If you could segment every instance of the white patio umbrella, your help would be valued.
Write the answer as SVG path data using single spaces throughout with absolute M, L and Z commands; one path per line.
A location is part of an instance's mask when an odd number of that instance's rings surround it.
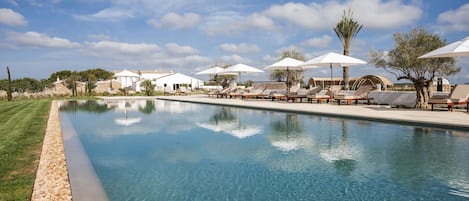
M 288 58 L 283 58 L 283 59 L 279 61 L 264 68 L 264 70 L 286 70 L 287 72 L 287 81 L 286 79 L 287 87 L 287 94 L 291 93 L 290 92 L 289 78 L 290 76 L 290 70 L 302 70 L 306 67 L 299 66 L 305 62 L 299 60 L 287 57 Z
M 143 119 L 139 118 L 141 117 L 129 118 L 127 112 L 127 108 L 126 106 L 124 111 L 125 115 L 124 118 L 118 118 L 114 119 L 114 122 L 117 124 L 125 126 L 129 126 L 140 122 Z
M 125 87 L 127 87 L 128 81 L 127 79 L 130 77 L 139 77 L 141 76 L 137 74 L 127 70 L 124 70 L 118 73 L 115 73 L 114 77 L 124 77 L 125 79 L 125 83 L 122 85 Z
M 242 81 L 241 80 L 241 73 L 260 73 L 265 71 L 263 71 L 248 65 L 242 64 L 236 64 L 226 69 L 221 73 L 219 74 L 226 74 L 237 73 L 239 74 L 238 78 L 238 82 Z
M 197 126 L 214 131 L 215 132 L 221 132 L 226 133 L 240 139 L 246 138 L 254 135 L 261 134 L 262 132 L 262 128 L 261 126 L 253 125 L 240 125 L 239 121 L 233 120 L 235 121 L 220 122 L 198 123 L 196 123 Z
M 323 55 L 316 57 L 301 64 L 301 66 L 305 67 L 318 66 L 326 66 L 324 65 L 330 66 L 331 72 L 331 85 L 332 83 L 332 67 L 335 66 L 341 67 L 344 66 L 349 66 L 362 64 L 366 64 L 367 62 L 356 58 L 332 52 L 330 52 Z
M 215 66 L 214 67 L 206 69 L 202 71 L 195 73 L 198 75 L 204 75 L 202 74 L 213 75 L 218 74 L 224 71 L 225 69 L 221 67 Z
M 427 53 L 419 57 L 420 58 L 427 58 L 448 57 L 469 56 L 469 36 L 463 39 L 452 43 L 437 49 Z

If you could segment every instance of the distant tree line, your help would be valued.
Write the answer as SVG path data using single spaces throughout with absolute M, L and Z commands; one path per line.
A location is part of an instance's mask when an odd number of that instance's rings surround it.
M 53 83 L 59 79 L 64 81 L 64 85 L 72 91 L 72 96 L 77 96 L 77 82 L 84 82 L 87 84 L 85 86 L 87 94 L 91 94 L 93 89 L 96 87 L 96 82 L 99 80 L 108 80 L 113 77 L 114 73 L 105 70 L 100 68 L 90 69 L 82 71 L 75 71 L 65 70 L 56 72 L 51 74 L 49 78 L 37 80 L 37 79 L 27 77 L 11 80 L 11 85 L 8 84 L 10 80 L 6 79 L 0 79 L 0 90 L 8 91 L 9 86 L 11 86 L 11 92 L 24 93 L 26 92 L 31 93 L 35 93 L 39 92 L 44 91 L 45 88 L 49 88 L 53 87 Z

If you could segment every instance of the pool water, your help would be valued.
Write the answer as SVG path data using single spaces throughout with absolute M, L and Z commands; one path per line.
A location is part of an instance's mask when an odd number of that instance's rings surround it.
M 198 200 L 202 201 L 219 200 L 264 200 L 268 201 L 281 200 L 469 200 L 469 132 L 364 121 L 290 113 L 158 100 L 128 100 L 124 101 L 114 101 L 62 102 L 61 107 L 61 119 L 68 119 L 75 130 L 79 140 L 109 200 L 162 200 L 167 201 Z M 66 144 L 66 153 L 70 154 Z

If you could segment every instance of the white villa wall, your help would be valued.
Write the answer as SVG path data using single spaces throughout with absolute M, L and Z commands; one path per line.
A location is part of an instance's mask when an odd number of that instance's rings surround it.
M 127 87 L 132 87 L 134 83 L 138 81 L 140 79 L 137 77 L 116 77 L 117 81 L 118 81 L 122 84 L 122 88 Z
M 174 85 L 179 84 L 179 85 L 184 84 L 191 85 L 191 89 L 200 88 L 203 86 L 203 81 L 183 74 L 177 73 L 168 75 L 155 79 L 151 79 L 153 84 L 155 85 L 155 89 L 161 91 L 166 90 L 164 91 L 169 91 L 174 90 Z M 136 82 L 134 86 L 135 90 L 138 91 L 142 91 L 142 87 L 140 87 L 141 82 L 145 81 L 142 78 L 141 80 Z M 166 88 L 164 87 L 165 85 L 166 83 Z

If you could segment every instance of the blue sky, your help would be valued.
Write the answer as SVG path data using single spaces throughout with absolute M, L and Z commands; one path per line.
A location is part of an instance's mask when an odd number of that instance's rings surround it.
M 287 1 L 280 0 L 266 1 L 232 0 L 175 0 L 169 1 L 155 0 L 0 0 L 0 79 L 6 77 L 6 65 L 10 66 L 14 78 L 26 77 L 47 78 L 52 73 L 62 70 L 80 70 L 99 67 L 109 70 L 121 69 L 174 71 L 205 79 L 207 76 L 195 76 L 195 72 L 205 69 L 213 65 L 244 63 L 261 69 L 277 60 L 282 51 L 296 49 L 309 59 L 331 51 L 341 53 L 343 48 L 332 29 L 343 14 L 343 10 L 350 6 L 353 10 L 355 19 L 364 26 L 352 44 L 351 55 L 364 60 L 369 60 L 369 50 L 391 50 L 394 44 L 392 34 L 398 32 L 407 32 L 416 26 L 423 26 L 432 33 L 438 33 L 450 43 L 469 36 L 469 3 L 465 0 L 442 1 L 438 0 L 403 0 Z M 394 80 L 393 76 L 371 65 L 351 67 L 350 72 L 352 77 L 370 74 L 384 75 Z M 448 78 L 453 83 L 469 82 L 469 58 L 458 58 L 458 65 L 464 68 L 458 75 Z M 329 77 L 329 67 L 307 70 L 306 77 Z M 242 75 L 243 79 L 267 80 L 267 73 L 252 75 Z M 341 70 L 335 67 L 334 76 L 341 77 Z

